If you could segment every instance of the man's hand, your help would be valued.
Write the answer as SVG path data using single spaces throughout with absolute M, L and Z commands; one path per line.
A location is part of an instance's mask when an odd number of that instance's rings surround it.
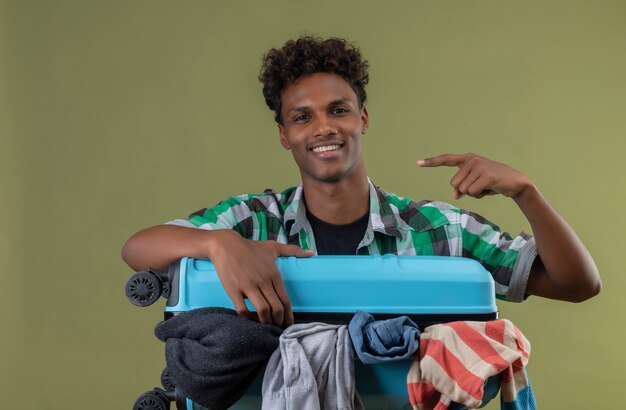
M 526 176 L 504 164 L 487 159 L 471 153 L 465 154 L 445 154 L 418 161 L 418 165 L 423 167 L 456 166 L 459 170 L 450 181 L 453 188 L 453 198 L 458 199 L 465 194 L 478 199 L 486 195 L 499 193 L 514 200 L 530 224 L 534 235 L 539 257 L 533 263 L 525 293 L 555 299 L 579 302 L 595 296 L 601 290 L 601 282 L 597 268 L 591 256 L 574 231 L 541 194 L 538 189 Z
M 297 246 L 280 244 L 274 241 L 254 241 L 243 238 L 234 230 L 218 230 L 213 232 L 215 238 L 211 242 L 208 254 L 215 267 L 223 287 L 233 303 L 237 312 L 243 317 L 253 318 L 244 301 L 244 297 L 248 298 L 255 308 L 261 323 L 270 323 L 280 326 L 287 326 L 293 324 L 293 315 L 289 299 L 283 283 L 281 275 L 276 266 L 275 259 L 280 256 L 312 257 L 315 252 L 302 249 Z
M 453 198 L 458 199 L 465 195 L 480 199 L 486 195 L 500 194 L 514 199 L 520 195 L 527 187 L 532 185 L 531 181 L 523 174 L 506 165 L 471 153 L 464 154 L 445 154 L 417 161 L 418 165 L 424 167 L 455 166 L 460 168 L 450 181 L 453 188 Z

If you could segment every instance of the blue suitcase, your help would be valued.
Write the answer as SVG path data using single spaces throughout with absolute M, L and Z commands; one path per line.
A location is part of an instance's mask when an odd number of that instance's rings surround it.
M 317 321 L 338 324 L 347 324 L 357 309 L 370 313 L 378 320 L 405 315 L 409 317 L 422 328 L 433 324 L 461 320 L 492 320 L 498 317 L 492 276 L 475 259 L 427 256 L 371 255 L 367 256 L 317 256 L 309 258 L 278 258 L 276 262 L 291 301 L 296 323 Z M 131 302 L 139 306 L 151 305 L 162 294 L 167 297 L 165 318 L 197 308 L 213 306 L 234 308 L 221 285 L 211 261 L 184 258 L 172 265 L 167 273 L 148 271 L 136 273 L 127 283 L 126 292 Z M 406 386 L 406 375 L 411 364 L 410 360 L 365 366 L 355 359 L 356 387 L 367 409 L 399 409 L 410 408 Z M 177 393 L 165 369 L 161 379 L 165 390 L 157 388 L 141 396 L 135 404 L 135 409 L 168 409 L 170 401 L 175 401 L 178 409 L 202 409 L 197 404 Z M 232 409 L 241 410 L 261 408 L 262 371 L 247 393 Z M 496 394 L 488 384 L 485 393 L 485 398 Z M 247 301 L 252 312 L 254 307 Z

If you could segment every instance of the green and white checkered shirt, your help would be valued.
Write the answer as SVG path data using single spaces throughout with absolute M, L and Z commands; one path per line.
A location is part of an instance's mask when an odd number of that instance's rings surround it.
M 370 217 L 365 234 L 357 249 L 359 255 L 379 254 L 461 256 L 478 260 L 492 275 L 495 281 L 496 297 L 503 300 L 519 302 L 523 300 L 530 270 L 537 253 L 534 239 L 523 232 L 514 238 L 495 225 L 478 215 L 442 202 L 430 201 L 416 202 L 409 198 L 400 197 L 373 185 L 370 180 Z M 167 224 L 211 230 L 224 229 L 234 229 L 247 239 L 256 240 L 274 240 L 280 243 L 297 245 L 305 249 L 316 250 L 314 234 L 307 218 L 303 199 L 303 188 L 301 184 L 278 193 L 270 189 L 261 194 L 249 194 L 232 197 L 209 209 L 203 209 L 190 215 L 188 219 L 177 219 Z

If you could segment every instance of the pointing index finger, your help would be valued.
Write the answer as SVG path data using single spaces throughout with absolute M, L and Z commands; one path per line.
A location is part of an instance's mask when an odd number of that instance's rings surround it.
M 443 154 L 437 156 L 424 159 L 417 161 L 417 164 L 422 167 L 427 167 L 450 166 L 459 166 L 463 164 L 466 160 L 466 154 Z

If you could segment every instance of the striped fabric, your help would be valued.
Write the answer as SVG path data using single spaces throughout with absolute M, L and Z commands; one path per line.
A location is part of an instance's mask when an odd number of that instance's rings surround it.
M 461 404 L 471 409 L 477 408 L 482 405 L 484 383 L 491 376 L 500 375 L 500 393 L 502 408 L 513 410 L 536 410 L 535 399 L 526 374 L 525 367 L 529 361 L 530 344 L 520 331 L 508 320 L 497 320 L 486 322 L 455 322 L 427 327 L 422 334 L 420 340 L 419 355 L 416 355 L 407 377 L 409 397 L 414 410 L 447 410 L 453 402 Z
M 370 218 L 366 232 L 357 249 L 357 254 L 363 255 L 376 254 L 460 256 L 476 259 L 491 273 L 495 280 L 496 296 L 500 299 L 518 302 L 523 301 L 530 268 L 537 254 L 534 239 L 523 232 L 514 238 L 495 225 L 478 215 L 442 202 L 428 201 L 416 202 L 409 198 L 403 198 L 375 186 L 370 182 Z M 303 199 L 303 186 L 299 185 L 278 193 L 269 189 L 261 194 L 251 194 L 232 197 L 209 209 L 205 208 L 192 214 L 186 219 L 178 219 L 167 223 L 188 227 L 212 230 L 221 229 L 234 229 L 247 239 L 258 240 L 274 240 L 280 243 L 297 245 L 305 249 L 316 250 L 315 237 L 306 216 L 306 211 Z

